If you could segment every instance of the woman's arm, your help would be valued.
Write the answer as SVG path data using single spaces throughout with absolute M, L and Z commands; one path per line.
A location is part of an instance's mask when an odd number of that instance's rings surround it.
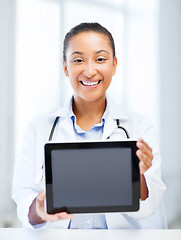
M 141 199 L 142 201 L 147 199 L 148 197 L 148 190 L 145 178 L 143 174 L 140 174 L 140 189 Z

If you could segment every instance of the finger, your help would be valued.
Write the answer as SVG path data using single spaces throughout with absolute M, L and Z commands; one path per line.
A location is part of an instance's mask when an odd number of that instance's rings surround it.
M 149 169 L 152 165 L 152 160 L 140 150 L 138 150 L 137 149 L 136 154 L 138 157 L 140 161 L 142 161 Z
M 146 143 L 148 142 L 146 142 L 141 138 L 139 138 L 138 142 L 140 142 L 146 145 L 146 146 L 152 153 L 152 148 Z
M 73 215 L 71 214 L 65 213 L 67 212 L 61 212 L 63 213 L 58 213 L 55 215 L 60 215 L 61 219 L 71 219 L 69 220 L 73 219 Z
M 149 167 L 151 167 L 152 164 L 152 160 L 145 154 L 140 150 L 137 150 L 136 155 L 138 156 L 139 160 L 145 162 L 143 163 Z
M 44 205 L 45 195 L 43 190 L 39 192 L 36 198 L 36 211 L 38 216 L 40 216 L 44 221 L 44 217 L 43 215 L 45 211 L 44 209 Z
M 142 140 L 138 140 L 137 142 L 137 146 L 138 146 L 140 147 L 138 148 L 143 147 L 143 149 L 147 149 L 148 151 L 152 153 L 152 149 L 146 142 L 141 139 Z
M 59 216 L 55 214 L 47 214 L 46 212 L 42 212 L 40 216 L 43 220 L 47 222 L 48 221 L 52 222 L 57 221 L 61 219 L 61 216 Z
M 139 165 L 140 170 L 140 174 L 144 174 L 149 168 L 142 162 L 140 162 Z
M 150 152 L 150 148 L 149 148 L 145 145 L 146 144 L 139 141 L 137 143 L 137 147 L 149 158 L 151 159 L 149 160 L 153 160 L 153 155 L 151 150 Z
M 41 218 L 45 221 L 51 221 L 51 222 L 60 220 L 69 219 L 71 220 L 73 217 L 72 215 L 68 214 L 65 212 L 54 214 L 48 214 L 45 212 L 43 212 Z
M 37 200 L 42 201 L 46 200 L 45 199 L 45 195 L 44 190 L 41 190 L 38 195 L 37 198 Z

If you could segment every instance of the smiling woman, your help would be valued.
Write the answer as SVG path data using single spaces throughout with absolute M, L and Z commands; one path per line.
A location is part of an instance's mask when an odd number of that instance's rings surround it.
M 22 152 L 15 169 L 13 188 L 13 197 L 17 204 L 19 219 L 27 226 L 33 229 L 38 227 L 40 223 L 45 223 L 39 227 L 44 227 L 46 222 L 53 222 L 58 220 L 59 227 L 65 228 L 98 228 L 102 229 L 111 228 L 143 228 L 149 224 L 151 228 L 161 228 L 162 224 L 157 217 L 160 201 L 165 190 L 165 186 L 161 179 L 160 166 L 161 162 L 154 132 L 153 127 L 149 120 L 143 116 L 132 112 L 124 112 L 106 93 L 109 86 L 116 71 L 117 61 L 114 50 L 114 42 L 109 31 L 97 23 L 83 23 L 76 26 L 66 35 L 64 43 L 64 57 L 63 66 L 65 74 L 69 79 L 74 92 L 66 104 L 57 111 L 50 114 L 46 114 L 37 118 L 32 121 L 26 131 Z M 137 149 L 136 154 L 139 159 L 140 179 L 140 208 L 138 212 L 131 212 L 127 214 L 118 213 L 117 215 L 95 214 L 92 221 L 92 216 L 88 215 L 75 215 L 73 220 L 69 221 L 73 216 L 65 212 L 53 214 L 48 214 L 45 210 L 44 204 L 45 196 L 44 192 L 45 186 L 45 182 L 44 173 L 42 169 L 44 165 L 44 146 L 47 141 L 52 124 L 57 124 L 57 115 L 58 117 L 58 124 L 53 140 L 60 142 L 69 141 L 67 142 L 85 141 L 108 140 L 107 139 L 120 141 L 125 138 L 125 133 L 121 131 L 117 132 L 117 122 L 121 123 L 122 128 L 126 128 L 130 134 L 130 138 L 137 141 Z M 71 33 L 71 37 L 66 41 L 67 36 Z M 91 224 L 84 225 L 85 220 Z M 68 221 L 59 221 L 63 219 Z M 102 168 L 104 172 L 104 164 Z

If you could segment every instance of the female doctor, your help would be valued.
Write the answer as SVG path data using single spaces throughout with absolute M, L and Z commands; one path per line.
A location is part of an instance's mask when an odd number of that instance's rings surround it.
M 18 217 L 22 221 L 23 225 L 33 229 L 50 227 L 71 228 L 95 228 L 99 229 L 114 228 L 144 228 L 145 226 L 152 228 L 156 228 L 160 226 L 152 218 L 157 212 L 165 187 L 161 179 L 160 166 L 161 162 L 153 128 L 148 119 L 138 114 L 122 111 L 120 107 L 113 102 L 105 93 L 108 88 L 116 71 L 117 63 L 117 59 L 115 55 L 115 50 L 114 41 L 110 32 L 98 23 L 83 23 L 74 27 L 66 35 L 64 40 L 63 61 L 63 67 L 65 74 L 69 79 L 74 92 L 70 100 L 63 106 L 58 111 L 38 117 L 31 122 L 26 131 L 23 143 L 21 154 L 15 168 L 13 184 L 13 198 L 17 204 Z M 98 215 L 71 215 L 65 212 L 52 215 L 46 213 L 44 207 L 45 194 L 44 193 L 44 171 L 42 167 L 44 159 L 44 144 L 49 140 L 57 141 L 61 142 L 66 141 L 103 140 L 107 139 L 120 140 L 125 140 L 127 137 L 129 133 L 131 139 L 137 140 L 137 145 L 138 149 L 136 153 L 140 161 L 139 163 L 141 184 L 140 211 L 125 214 L 117 213 L 113 213 Z M 56 125 L 50 136 L 53 123 Z M 119 128 L 119 126 L 124 127 L 128 133 Z M 60 117 L 55 122 L 56 116 Z

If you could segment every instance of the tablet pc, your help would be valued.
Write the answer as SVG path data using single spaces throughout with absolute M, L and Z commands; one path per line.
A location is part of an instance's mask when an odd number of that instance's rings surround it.
M 49 214 L 65 211 L 69 213 L 90 213 L 113 212 L 126 212 L 139 210 L 140 186 L 139 160 L 136 155 L 136 141 L 107 141 L 103 142 L 89 142 L 49 143 L 45 144 L 45 164 L 46 198 L 46 209 Z

